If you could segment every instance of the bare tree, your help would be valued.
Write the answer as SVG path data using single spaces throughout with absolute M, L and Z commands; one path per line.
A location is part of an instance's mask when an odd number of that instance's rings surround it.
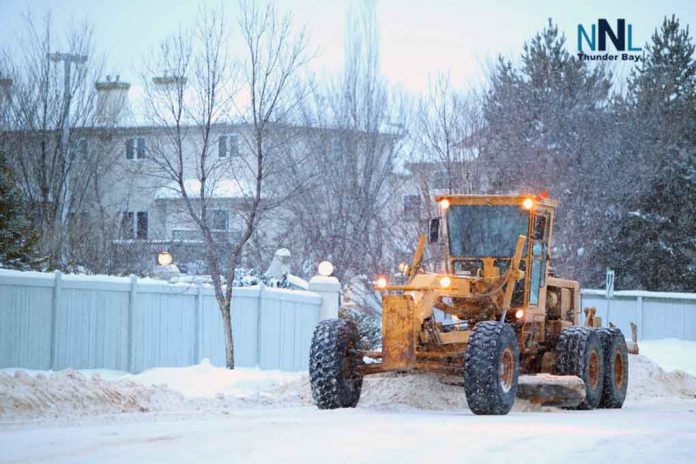
M 472 93 L 467 94 L 453 89 L 449 74 L 440 74 L 430 84 L 428 91 L 420 100 L 413 134 L 416 144 L 415 154 L 419 160 L 434 164 L 435 172 L 423 173 L 418 171 L 419 184 L 427 202 L 431 196 L 432 190 L 436 189 L 450 193 L 472 193 L 480 187 L 481 177 L 476 160 L 478 153 L 478 140 L 483 124 L 478 97 Z
M 97 237 L 86 236 L 83 219 L 92 202 L 91 187 L 100 182 L 100 176 L 111 158 L 95 133 L 109 131 L 105 126 L 96 131 L 97 105 L 94 84 L 101 72 L 102 61 L 93 49 L 91 27 L 86 22 L 72 28 L 62 39 L 55 34 L 50 14 L 40 21 L 27 14 L 24 33 L 13 51 L 5 50 L 0 61 L 0 75 L 11 80 L 11 85 L 4 86 L 4 131 L 0 142 L 18 176 L 18 180 L 30 205 L 41 236 L 41 251 L 50 257 L 50 267 L 64 267 L 82 258 L 81 253 L 75 253 L 74 243 L 93 244 L 99 241 Z M 50 58 L 57 50 L 73 57 L 87 57 L 86 62 L 71 66 L 70 78 L 66 83 L 63 62 L 53 62 Z M 100 156 L 88 157 L 86 138 L 91 138 L 90 152 L 99 152 Z M 81 233 L 80 240 L 70 240 L 76 236 L 76 229 Z
M 221 13 L 202 11 L 198 29 L 192 33 L 181 31 L 163 45 L 147 71 L 162 76 L 152 82 L 144 75 L 148 116 L 153 125 L 160 127 L 165 135 L 152 142 L 148 155 L 163 186 L 177 194 L 189 219 L 199 229 L 205 244 L 205 256 L 222 319 L 226 346 L 226 367 L 234 369 L 234 343 L 232 333 L 231 307 L 235 272 L 247 244 L 257 230 L 263 216 L 283 202 L 269 181 L 273 176 L 281 143 L 288 131 L 284 125 L 296 103 L 295 80 L 306 59 L 306 45 L 304 33 L 293 33 L 290 17 L 279 15 L 274 6 L 241 1 L 239 25 L 246 55 L 238 61 L 232 61 L 225 52 L 224 45 L 228 39 L 227 26 Z M 240 157 L 220 157 L 220 127 L 234 120 L 240 131 Z M 212 207 L 228 209 L 238 227 L 234 236 L 219 237 L 214 233 L 211 212 Z M 239 88 L 230 87 L 235 82 L 241 83 Z
M 394 233 L 390 212 L 396 203 L 390 183 L 394 178 L 394 169 L 405 135 L 405 100 L 401 94 L 391 91 L 380 73 L 379 43 L 374 2 L 368 2 L 347 14 L 345 45 L 345 65 L 341 74 L 327 81 L 316 81 L 303 109 L 306 125 L 313 128 L 309 137 L 312 145 L 310 168 L 314 174 L 312 188 L 305 191 L 289 204 L 292 215 L 288 227 L 296 233 L 293 248 L 301 250 L 301 267 L 307 275 L 314 270 L 317 263 L 326 259 L 334 263 L 334 274 L 350 287 L 356 303 L 365 311 L 378 311 L 379 303 L 371 289 L 374 276 L 389 269 L 395 261 L 392 240 Z

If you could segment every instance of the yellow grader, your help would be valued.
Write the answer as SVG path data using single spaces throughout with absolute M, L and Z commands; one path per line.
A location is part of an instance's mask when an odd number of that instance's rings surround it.
M 429 270 L 424 269 L 423 260 L 426 237 L 421 235 L 412 265 L 405 266 L 403 282 L 390 284 L 384 277 L 377 280 L 375 288 L 382 293 L 382 351 L 360 350 L 358 329 L 353 322 L 343 319 L 323 320 L 315 328 L 310 353 L 310 381 L 314 401 L 320 409 L 355 407 L 360 397 L 363 376 L 387 372 L 423 371 L 461 379 L 470 409 L 476 414 L 498 415 L 510 412 L 517 394 L 520 376 L 541 379 L 531 396 L 550 396 L 537 402 L 569 406 L 562 389 L 544 389 L 544 381 L 554 376 L 575 376 L 581 395 L 569 405 L 577 409 L 620 408 L 625 400 L 628 378 L 627 346 L 620 329 L 596 327 L 599 318 L 591 318 L 590 325 L 580 326 L 579 282 L 555 277 L 551 264 L 551 244 L 556 203 L 545 196 L 505 195 L 449 195 L 435 197 L 441 214 L 430 221 L 427 240 L 433 263 Z

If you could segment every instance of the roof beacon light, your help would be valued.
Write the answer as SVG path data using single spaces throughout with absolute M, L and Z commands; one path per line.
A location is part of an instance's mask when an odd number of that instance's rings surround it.
M 439 203 L 441 209 L 444 211 L 448 209 L 450 205 L 450 201 L 447 199 L 442 199 Z
M 530 210 L 531 210 L 534 205 L 534 200 L 531 198 L 525 198 L 523 201 L 522 205 L 525 209 Z

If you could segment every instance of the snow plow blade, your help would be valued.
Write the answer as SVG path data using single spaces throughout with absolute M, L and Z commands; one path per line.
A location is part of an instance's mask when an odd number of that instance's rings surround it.
M 585 398 L 585 386 L 582 380 L 576 376 L 559 376 L 548 374 L 539 374 L 535 375 L 520 375 L 517 391 L 517 397 L 521 398 L 536 404 L 566 408 L 573 408 L 578 406 Z

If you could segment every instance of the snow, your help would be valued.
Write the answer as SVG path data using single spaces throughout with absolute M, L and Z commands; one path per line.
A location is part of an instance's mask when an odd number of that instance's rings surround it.
M 242 198 L 249 194 L 253 190 L 247 182 L 242 180 L 238 181 L 231 179 L 222 179 L 216 182 L 208 183 L 206 197 L 213 198 Z M 178 199 L 182 198 L 181 191 L 178 184 L 173 183 L 158 190 L 155 195 L 155 199 Z M 195 199 L 200 197 L 201 180 L 197 179 L 184 179 L 184 187 L 188 196 Z
M 620 290 L 614 292 L 614 297 L 635 297 L 654 298 L 667 299 L 690 300 L 696 300 L 696 293 L 672 292 L 662 292 L 639 290 Z M 598 295 L 602 296 L 606 295 L 606 289 L 581 289 L 582 294 L 593 295 Z
M 274 370 L 263 370 L 256 368 L 239 368 L 232 370 L 213 366 L 208 359 L 204 359 L 199 365 L 182 368 L 157 368 L 148 370 L 136 375 L 126 375 L 122 378 L 141 384 L 151 386 L 164 385 L 188 398 L 213 398 L 221 396 L 234 396 L 240 398 L 257 396 L 274 390 L 284 385 L 301 379 L 305 374 L 298 372 L 289 372 Z
M 0 462 L 256 462 L 429 462 L 465 453 L 467 458 L 481 461 L 550 462 L 582 462 L 605 461 L 609 455 L 613 462 L 691 462 L 696 451 L 696 377 L 688 374 L 696 354 L 696 342 L 664 340 L 642 344 L 640 350 L 681 370 L 666 371 L 645 355 L 630 355 L 629 389 L 626 404 L 619 410 L 569 411 L 535 405 L 518 399 L 508 417 L 474 417 L 468 409 L 463 389 L 457 379 L 414 374 L 365 377 L 362 397 L 356 409 L 319 411 L 312 404 L 306 373 L 218 368 L 205 361 L 196 366 L 152 369 L 136 375 L 104 370 L 47 372 L 4 369 L 0 373 Z
M 467 410 L 433 411 L 383 411 L 364 408 L 321 411 L 311 407 L 205 411 L 163 415 L 126 415 L 83 419 L 79 421 L 4 428 L 0 434 L 0 461 L 19 463 L 44 462 L 64 463 L 97 462 L 105 464 L 131 462 L 164 462 L 171 464 L 195 462 L 216 463 L 392 463 L 433 462 L 463 458 L 477 462 L 544 462 L 585 463 L 596 462 L 629 463 L 656 462 L 683 463 L 694 462 L 696 427 L 692 403 L 670 402 L 659 405 L 646 403 L 627 406 L 621 410 L 538 412 L 513 412 L 507 416 L 484 417 L 474 416 Z
M 696 341 L 690 341 L 671 338 L 670 339 L 652 340 L 639 342 L 640 353 L 644 355 L 660 365 L 664 370 L 681 370 L 696 377 Z

